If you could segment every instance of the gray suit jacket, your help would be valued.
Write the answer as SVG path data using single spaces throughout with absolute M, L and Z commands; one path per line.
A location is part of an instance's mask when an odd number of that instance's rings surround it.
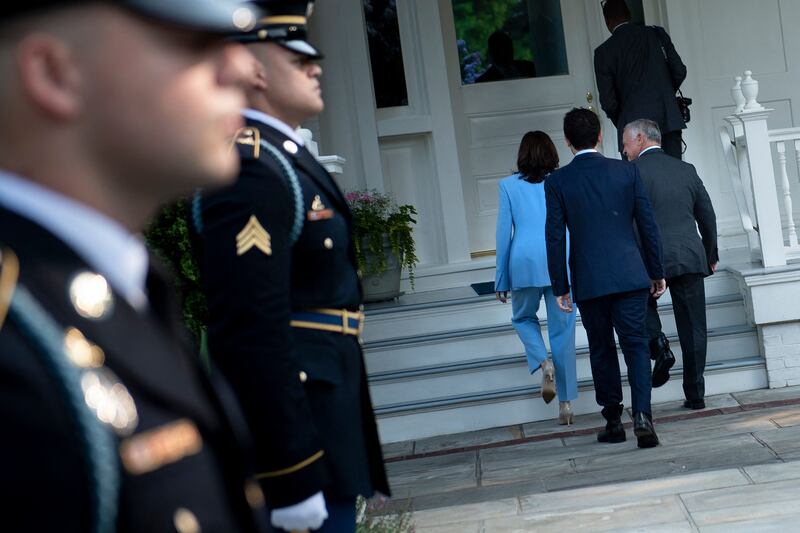
M 716 218 L 710 198 L 694 166 L 668 155 L 658 147 L 640 155 L 634 163 L 639 169 L 646 193 L 650 201 L 662 236 L 664 269 L 666 277 L 671 278 L 684 274 L 695 273 L 711 275 L 710 265 L 718 261 Z

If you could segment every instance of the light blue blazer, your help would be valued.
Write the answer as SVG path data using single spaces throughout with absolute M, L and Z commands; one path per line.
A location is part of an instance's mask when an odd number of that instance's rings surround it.
M 532 287 L 547 287 L 551 285 L 547 261 L 545 237 L 546 205 L 544 187 L 544 183 L 531 183 L 519 178 L 521 174 L 514 174 L 503 179 L 499 184 L 499 208 L 496 229 L 496 270 L 495 291 L 504 291 Z

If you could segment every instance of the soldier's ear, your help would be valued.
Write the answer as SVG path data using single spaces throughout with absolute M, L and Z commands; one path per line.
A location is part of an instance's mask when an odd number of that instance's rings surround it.
M 268 89 L 268 79 L 265 68 L 262 62 L 254 59 L 253 63 L 253 67 L 252 84 L 253 88 L 259 91 L 263 91 Z
M 76 54 L 65 41 L 54 36 L 41 33 L 34 33 L 23 38 L 15 48 L 15 64 L 23 90 L 33 104 L 41 111 L 59 120 L 71 120 L 79 114 L 82 107 L 82 100 L 80 90 L 82 83 L 81 71 L 76 62 Z

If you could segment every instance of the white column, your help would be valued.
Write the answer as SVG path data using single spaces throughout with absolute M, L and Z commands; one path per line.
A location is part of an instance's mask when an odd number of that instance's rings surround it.
M 742 123 L 747 145 L 746 149 L 753 188 L 754 203 L 761 247 L 763 266 L 768 267 L 786 265 L 785 253 L 777 190 L 767 124 L 767 119 L 773 110 L 767 109 L 754 111 L 746 111 L 735 115 Z

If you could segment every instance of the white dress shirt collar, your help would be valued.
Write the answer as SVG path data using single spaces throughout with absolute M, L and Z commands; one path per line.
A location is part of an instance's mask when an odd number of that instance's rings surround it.
M 575 153 L 575 157 L 585 154 L 590 153 L 598 153 L 598 150 L 593 148 L 589 148 L 591 149 L 587 149 L 579 150 L 579 151 Z
M 651 146 L 641 151 L 638 157 L 640 157 L 645 154 L 645 153 L 654 149 L 661 149 L 661 146 L 659 145 L 653 145 L 655 146 Z
M 249 119 L 254 120 L 271 127 L 279 131 L 288 137 L 299 146 L 304 146 L 304 141 L 291 126 L 276 118 L 260 111 L 249 108 L 242 109 L 242 115 Z
M 30 181 L 0 170 L 0 205 L 38 224 L 66 243 L 95 271 L 105 277 L 111 286 L 139 311 L 147 308 L 146 281 L 148 266 L 148 254 L 144 244 L 140 238 L 132 234 L 115 221 L 87 206 Z

